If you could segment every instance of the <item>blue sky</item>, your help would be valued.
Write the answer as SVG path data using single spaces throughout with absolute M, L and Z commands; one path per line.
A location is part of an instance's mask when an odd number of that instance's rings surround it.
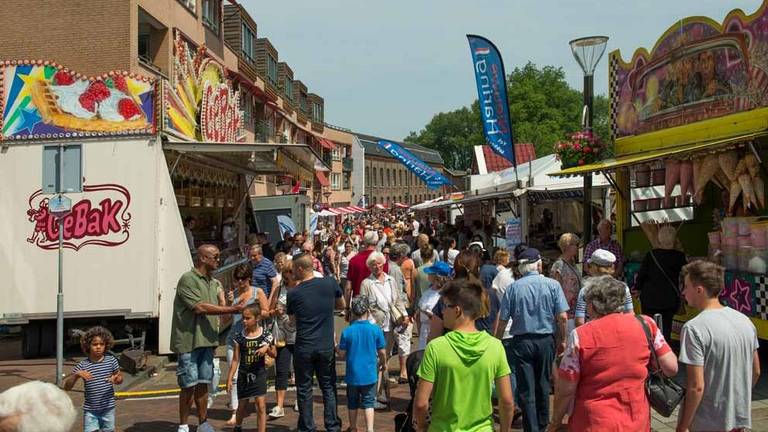
M 563 67 L 570 86 L 581 89 L 582 73 L 571 54 L 568 41 L 577 37 L 599 34 L 610 37 L 607 52 L 620 48 L 623 57 L 628 60 L 637 47 L 651 47 L 665 30 L 681 18 L 696 15 L 708 16 L 720 22 L 731 9 L 740 8 L 750 15 L 760 6 L 762 0 L 650 0 L 638 1 L 616 0 L 406 0 L 295 0 L 291 2 L 240 0 L 258 24 L 257 37 L 267 37 L 278 50 L 280 60 L 288 63 L 299 80 L 325 99 L 325 121 L 364 133 L 399 139 L 424 127 L 435 114 L 468 105 L 477 97 L 466 33 L 485 35 L 499 47 L 508 71 L 528 63 Z M 607 54 L 595 72 L 595 92 L 607 94 Z

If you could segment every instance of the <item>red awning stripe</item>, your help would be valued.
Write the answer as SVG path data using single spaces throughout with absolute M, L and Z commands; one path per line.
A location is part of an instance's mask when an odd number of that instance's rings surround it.
M 397 202 L 393 205 L 397 208 L 408 208 L 409 206 L 405 204 Z
M 315 175 L 317 179 L 321 186 L 326 187 L 330 186 L 330 182 L 322 171 L 315 171 Z
M 331 141 L 325 139 L 321 137 L 316 135 L 315 138 L 322 147 L 329 150 L 333 150 L 335 148 L 335 144 Z

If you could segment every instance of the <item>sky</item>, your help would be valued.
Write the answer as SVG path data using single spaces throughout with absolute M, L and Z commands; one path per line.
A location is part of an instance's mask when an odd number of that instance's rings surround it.
M 595 35 L 609 36 L 608 47 L 595 73 L 595 94 L 607 94 L 607 53 L 617 49 L 627 61 L 640 46 L 650 49 L 664 32 L 681 18 L 692 16 L 707 16 L 720 23 L 732 9 L 739 8 L 750 15 L 760 7 L 761 0 L 380 0 L 313 0 L 275 1 L 239 0 L 257 23 L 257 37 L 267 37 L 279 52 L 279 61 L 288 62 L 296 78 L 325 100 L 325 122 L 355 131 L 399 140 L 424 127 L 435 114 L 467 106 L 478 97 L 466 34 L 480 34 L 493 41 L 500 50 L 507 72 L 531 62 L 539 66 L 550 65 L 563 68 L 568 83 L 575 89 L 582 89 L 583 73 L 572 56 L 568 42 L 573 38 Z

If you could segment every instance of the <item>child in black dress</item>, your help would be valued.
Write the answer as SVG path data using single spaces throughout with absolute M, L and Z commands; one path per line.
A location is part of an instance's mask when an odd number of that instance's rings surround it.
M 273 336 L 258 318 L 262 312 L 258 303 L 249 304 L 242 312 L 243 330 L 234 337 L 235 347 L 233 359 L 227 379 L 227 390 L 231 392 L 234 373 L 238 372 L 237 385 L 237 395 L 240 402 L 236 414 L 236 425 L 233 432 L 241 432 L 242 422 L 247 415 L 247 403 L 249 398 L 255 398 L 256 411 L 258 418 L 258 432 L 266 432 L 266 407 L 265 398 L 267 387 L 267 374 L 265 362 L 265 356 L 276 357 L 276 351 L 273 341 Z

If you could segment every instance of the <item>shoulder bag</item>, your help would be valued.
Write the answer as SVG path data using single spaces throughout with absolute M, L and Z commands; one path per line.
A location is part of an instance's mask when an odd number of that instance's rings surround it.
M 684 388 L 668 377 L 664 375 L 660 368 L 657 356 L 652 342 L 652 338 L 650 330 L 646 322 L 639 314 L 635 316 L 640 323 L 646 336 L 652 359 L 648 377 L 645 384 L 645 391 L 650 405 L 656 412 L 665 417 L 670 417 L 673 412 L 682 400 L 685 394 Z

